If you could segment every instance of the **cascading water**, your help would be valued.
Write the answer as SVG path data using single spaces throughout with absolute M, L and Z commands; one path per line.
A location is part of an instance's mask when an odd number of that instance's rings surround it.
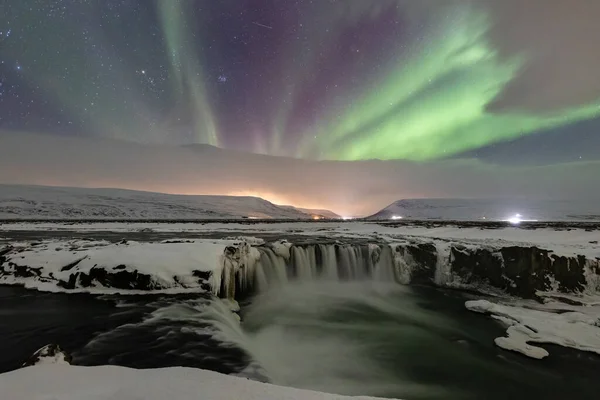
M 139 342 L 141 333 L 150 331 L 145 349 L 174 359 L 169 365 L 192 365 L 283 385 L 349 395 L 366 395 L 410 399 L 459 399 L 593 398 L 573 395 L 573 387 L 593 388 L 596 380 L 595 374 L 590 382 L 585 374 L 567 367 L 556 371 L 526 363 L 516 354 L 506 353 L 494 346 L 493 338 L 503 335 L 505 329 L 486 319 L 464 311 L 464 298 L 457 292 L 444 292 L 428 287 L 405 286 L 397 283 L 437 281 L 450 273 L 446 255 L 438 249 L 407 242 L 384 245 L 313 244 L 294 246 L 288 243 L 278 242 L 260 246 L 228 247 L 223 260 L 223 274 L 214 276 L 214 285 L 221 290 L 219 295 L 230 299 L 237 295 L 242 299 L 241 323 L 229 300 L 188 298 L 170 298 L 140 322 L 127 325 L 98 336 L 83 349 L 86 354 L 105 349 L 115 341 L 131 337 Z M 565 375 L 574 382 L 582 382 L 564 388 L 557 376 Z M 176 347 L 165 352 L 168 344 Z M 557 365 L 569 364 L 560 359 Z
M 288 246 L 288 252 L 283 252 L 275 246 L 268 245 L 256 248 L 260 254 L 255 263 L 241 267 L 236 272 L 231 266 L 231 262 L 226 260 L 222 280 L 221 297 L 231 297 L 232 293 L 245 295 L 264 291 L 275 286 L 285 285 L 291 281 L 305 282 L 319 280 L 336 281 L 375 280 L 385 282 L 400 282 L 397 277 L 396 268 L 397 261 L 392 254 L 393 250 L 390 246 L 364 245 L 313 244 L 302 246 Z M 231 278 L 231 274 L 235 274 L 236 279 Z M 236 285 L 235 289 L 229 285 Z
M 529 391 L 532 379 L 538 379 L 537 387 L 548 388 L 547 394 L 565 393 L 544 371 L 532 372 L 531 365 L 521 364 L 517 355 L 501 353 L 491 340 L 505 332 L 500 326 L 476 328 L 483 320 L 464 311 L 464 298 L 454 292 L 455 298 L 431 288 L 401 285 L 411 283 L 447 283 L 452 277 L 448 244 L 436 246 L 417 242 L 402 242 L 387 244 L 317 244 L 293 245 L 287 242 L 276 242 L 232 253 L 225 262 L 220 297 L 244 299 L 241 322 L 226 302 L 216 299 L 197 316 L 213 328 L 213 339 L 243 351 L 249 357 L 249 365 L 240 375 L 277 384 L 349 395 L 368 395 L 408 399 L 531 398 L 540 394 Z M 509 388 L 491 393 L 489 387 Z
M 559 390 L 545 370 L 537 371 L 514 354 L 506 354 L 492 344 L 494 335 L 501 334 L 502 328 L 463 310 L 464 299 L 456 293 L 446 294 L 431 288 L 419 288 L 375 281 L 290 280 L 286 284 L 271 286 L 242 306 L 242 324 L 222 300 L 216 299 L 199 317 L 213 326 L 213 339 L 244 351 L 250 359 L 249 366 L 238 374 L 245 377 L 281 385 L 347 395 L 364 395 L 412 399 L 465 399 L 478 398 L 501 399 L 508 398 L 532 398 L 536 392 L 528 391 L 534 387 L 539 391 L 540 381 L 553 390 Z M 505 388 L 500 391 L 490 391 L 491 387 Z
M 244 308 L 242 326 L 234 313 L 218 299 L 200 315 L 215 328 L 215 339 L 244 350 L 253 361 L 243 375 L 280 384 L 346 394 L 365 394 L 384 395 L 392 393 L 444 393 L 441 389 L 429 386 L 425 388 L 403 379 L 400 385 L 384 366 L 374 361 L 370 354 L 383 350 L 362 342 L 361 335 L 371 335 L 382 329 L 379 324 L 372 325 L 369 320 L 373 314 L 381 314 L 390 319 L 387 324 L 399 323 L 410 336 L 423 334 L 413 324 L 426 326 L 434 324 L 437 329 L 446 329 L 453 324 L 448 321 L 441 323 L 439 317 L 418 309 L 413 298 L 397 305 L 397 297 L 407 294 L 410 289 L 397 285 L 410 277 L 410 271 L 405 259 L 411 255 L 390 245 L 311 244 L 300 246 L 277 243 L 256 248 L 261 253 L 254 264 L 245 266 L 237 274 L 237 279 L 223 279 L 229 283 L 237 282 L 237 289 L 249 290 L 255 297 Z M 240 290 L 224 287 L 225 293 L 239 293 Z M 389 325 L 385 330 L 389 334 L 394 331 Z

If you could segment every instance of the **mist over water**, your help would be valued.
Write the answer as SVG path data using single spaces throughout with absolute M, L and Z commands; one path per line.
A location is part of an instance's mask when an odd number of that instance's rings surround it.
M 243 314 L 243 331 L 233 315 L 216 302 L 207 309 L 205 316 L 214 318 L 214 325 L 218 330 L 215 338 L 233 344 L 248 353 L 269 381 L 277 384 L 349 395 L 388 395 L 392 393 L 429 396 L 446 394 L 445 388 L 415 383 L 400 371 L 394 371 L 395 355 L 388 353 L 390 344 L 396 347 L 398 339 L 406 342 L 402 347 L 406 357 L 411 357 L 409 348 L 431 328 L 451 334 L 454 328 L 451 320 L 427 310 L 420 309 L 408 289 L 393 285 L 358 282 L 339 282 L 329 281 L 297 283 L 271 290 L 254 298 Z M 405 298 L 401 305 L 395 300 L 399 297 Z
M 287 282 L 272 285 L 242 305 L 241 321 L 226 302 L 206 296 L 104 296 L 43 294 L 18 288 L 0 288 L 0 338 L 0 368 L 4 371 L 16 368 L 41 346 L 55 342 L 71 353 L 76 365 L 119 365 L 137 368 L 184 366 L 214 370 L 278 384 L 350 395 L 369 395 L 407 399 L 595 399 L 600 390 L 597 374 L 600 369 L 600 358 L 593 354 L 553 347 L 549 358 L 542 361 L 534 360 L 494 347 L 493 339 L 504 334 L 504 329 L 491 319 L 464 310 L 464 294 L 425 287 L 404 286 L 365 280 L 356 282 L 317 279 Z
M 504 329 L 490 320 L 466 312 L 463 307 L 464 298 L 459 295 L 428 288 L 416 288 L 373 282 L 312 281 L 292 283 L 267 290 L 242 307 L 242 325 L 224 302 L 216 300 L 201 312 L 201 317 L 212 325 L 215 339 L 243 350 L 251 358 L 251 365 L 239 375 L 282 385 L 348 395 L 366 395 L 409 399 L 532 398 L 542 394 L 550 399 L 574 394 L 572 377 L 567 383 L 559 365 L 567 366 L 572 361 L 569 356 L 555 364 L 543 364 L 493 347 L 493 338 L 502 335 Z M 584 398 L 594 390 L 587 375 L 578 384 L 579 398 Z

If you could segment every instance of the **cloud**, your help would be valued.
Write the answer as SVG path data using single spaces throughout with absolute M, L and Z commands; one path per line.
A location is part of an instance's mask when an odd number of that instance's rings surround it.
M 344 215 L 365 215 L 376 211 L 394 201 L 403 198 L 434 197 L 495 197 L 502 196 L 572 198 L 600 198 L 600 162 L 562 164 L 540 167 L 517 167 L 490 165 L 475 160 L 465 159 L 419 163 L 404 161 L 364 161 L 348 162 L 326 161 L 320 162 L 234 152 L 207 146 L 173 147 L 148 145 L 116 141 L 22 133 L 0 132 L 0 183 L 90 187 L 106 187 L 188 194 L 254 194 L 279 203 L 287 203 L 309 208 L 327 208 Z
M 558 110 L 600 102 L 600 51 L 598 51 L 598 38 L 600 38 L 600 2 L 596 0 L 486 0 L 485 4 L 489 8 L 493 25 L 490 32 L 490 38 L 494 48 L 498 50 L 502 57 L 511 58 L 518 55 L 524 56 L 526 61 L 517 78 L 510 83 L 488 107 L 493 111 L 529 111 L 551 113 Z

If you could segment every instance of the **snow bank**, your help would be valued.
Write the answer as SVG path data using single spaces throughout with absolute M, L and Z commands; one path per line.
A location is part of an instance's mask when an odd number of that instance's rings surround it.
M 559 313 L 530 309 L 524 307 L 495 304 L 485 300 L 478 300 L 465 302 L 466 308 L 472 311 L 489 315 L 507 326 L 507 337 L 495 338 L 495 344 L 503 349 L 516 351 L 534 359 L 541 359 L 550 355 L 545 349 L 529 344 L 532 343 L 542 343 L 555 344 L 576 349 L 600 354 L 600 313 L 587 313 L 572 311 Z
M 234 399 L 255 400 L 337 400 L 352 399 L 350 397 L 277 386 L 203 370 L 188 368 L 171 368 L 148 370 L 137 370 L 114 366 L 82 367 L 59 365 L 45 365 L 21 369 L 0 375 L 0 384 L 2 395 L 13 400 L 39 400 L 43 399 L 76 400 L 163 400 L 167 399 L 178 400 L 230 400 Z M 373 399 L 368 397 L 355 398 L 364 400 Z
M 169 292 L 202 291 L 210 290 L 214 287 L 218 289 L 222 269 L 226 259 L 236 254 L 235 249 L 245 249 L 232 262 L 247 262 L 244 258 L 250 251 L 251 246 L 247 243 L 237 240 L 173 240 L 157 243 L 142 243 L 127 241 L 113 244 L 102 241 L 71 240 L 73 241 L 48 241 L 26 244 L 20 244 L 7 248 L 0 270 L 0 284 L 21 284 L 27 287 L 48 291 L 60 291 L 69 290 L 95 293 L 120 292 L 136 293 L 140 291 L 165 291 Z M 216 281 L 216 285 L 210 286 Z

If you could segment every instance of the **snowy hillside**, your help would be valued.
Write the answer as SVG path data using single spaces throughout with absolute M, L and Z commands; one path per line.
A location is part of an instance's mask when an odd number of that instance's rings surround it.
M 595 200 L 511 199 L 407 199 L 397 201 L 373 215 L 368 219 L 428 219 L 451 220 L 509 220 L 514 219 L 548 221 L 595 221 L 600 220 L 600 201 Z
M 296 209 L 278 206 L 260 198 L 254 197 L 174 195 L 116 189 L 93 189 L 34 186 L 0 185 L 0 219 L 38 218 L 45 219 L 78 219 L 82 218 L 115 219 L 220 219 L 255 218 L 307 219 L 312 216 Z
M 294 210 L 298 210 L 309 215 L 313 217 L 317 217 L 320 219 L 342 219 L 341 216 L 329 210 L 319 209 L 315 209 L 303 208 L 291 206 L 280 206 L 285 208 Z

